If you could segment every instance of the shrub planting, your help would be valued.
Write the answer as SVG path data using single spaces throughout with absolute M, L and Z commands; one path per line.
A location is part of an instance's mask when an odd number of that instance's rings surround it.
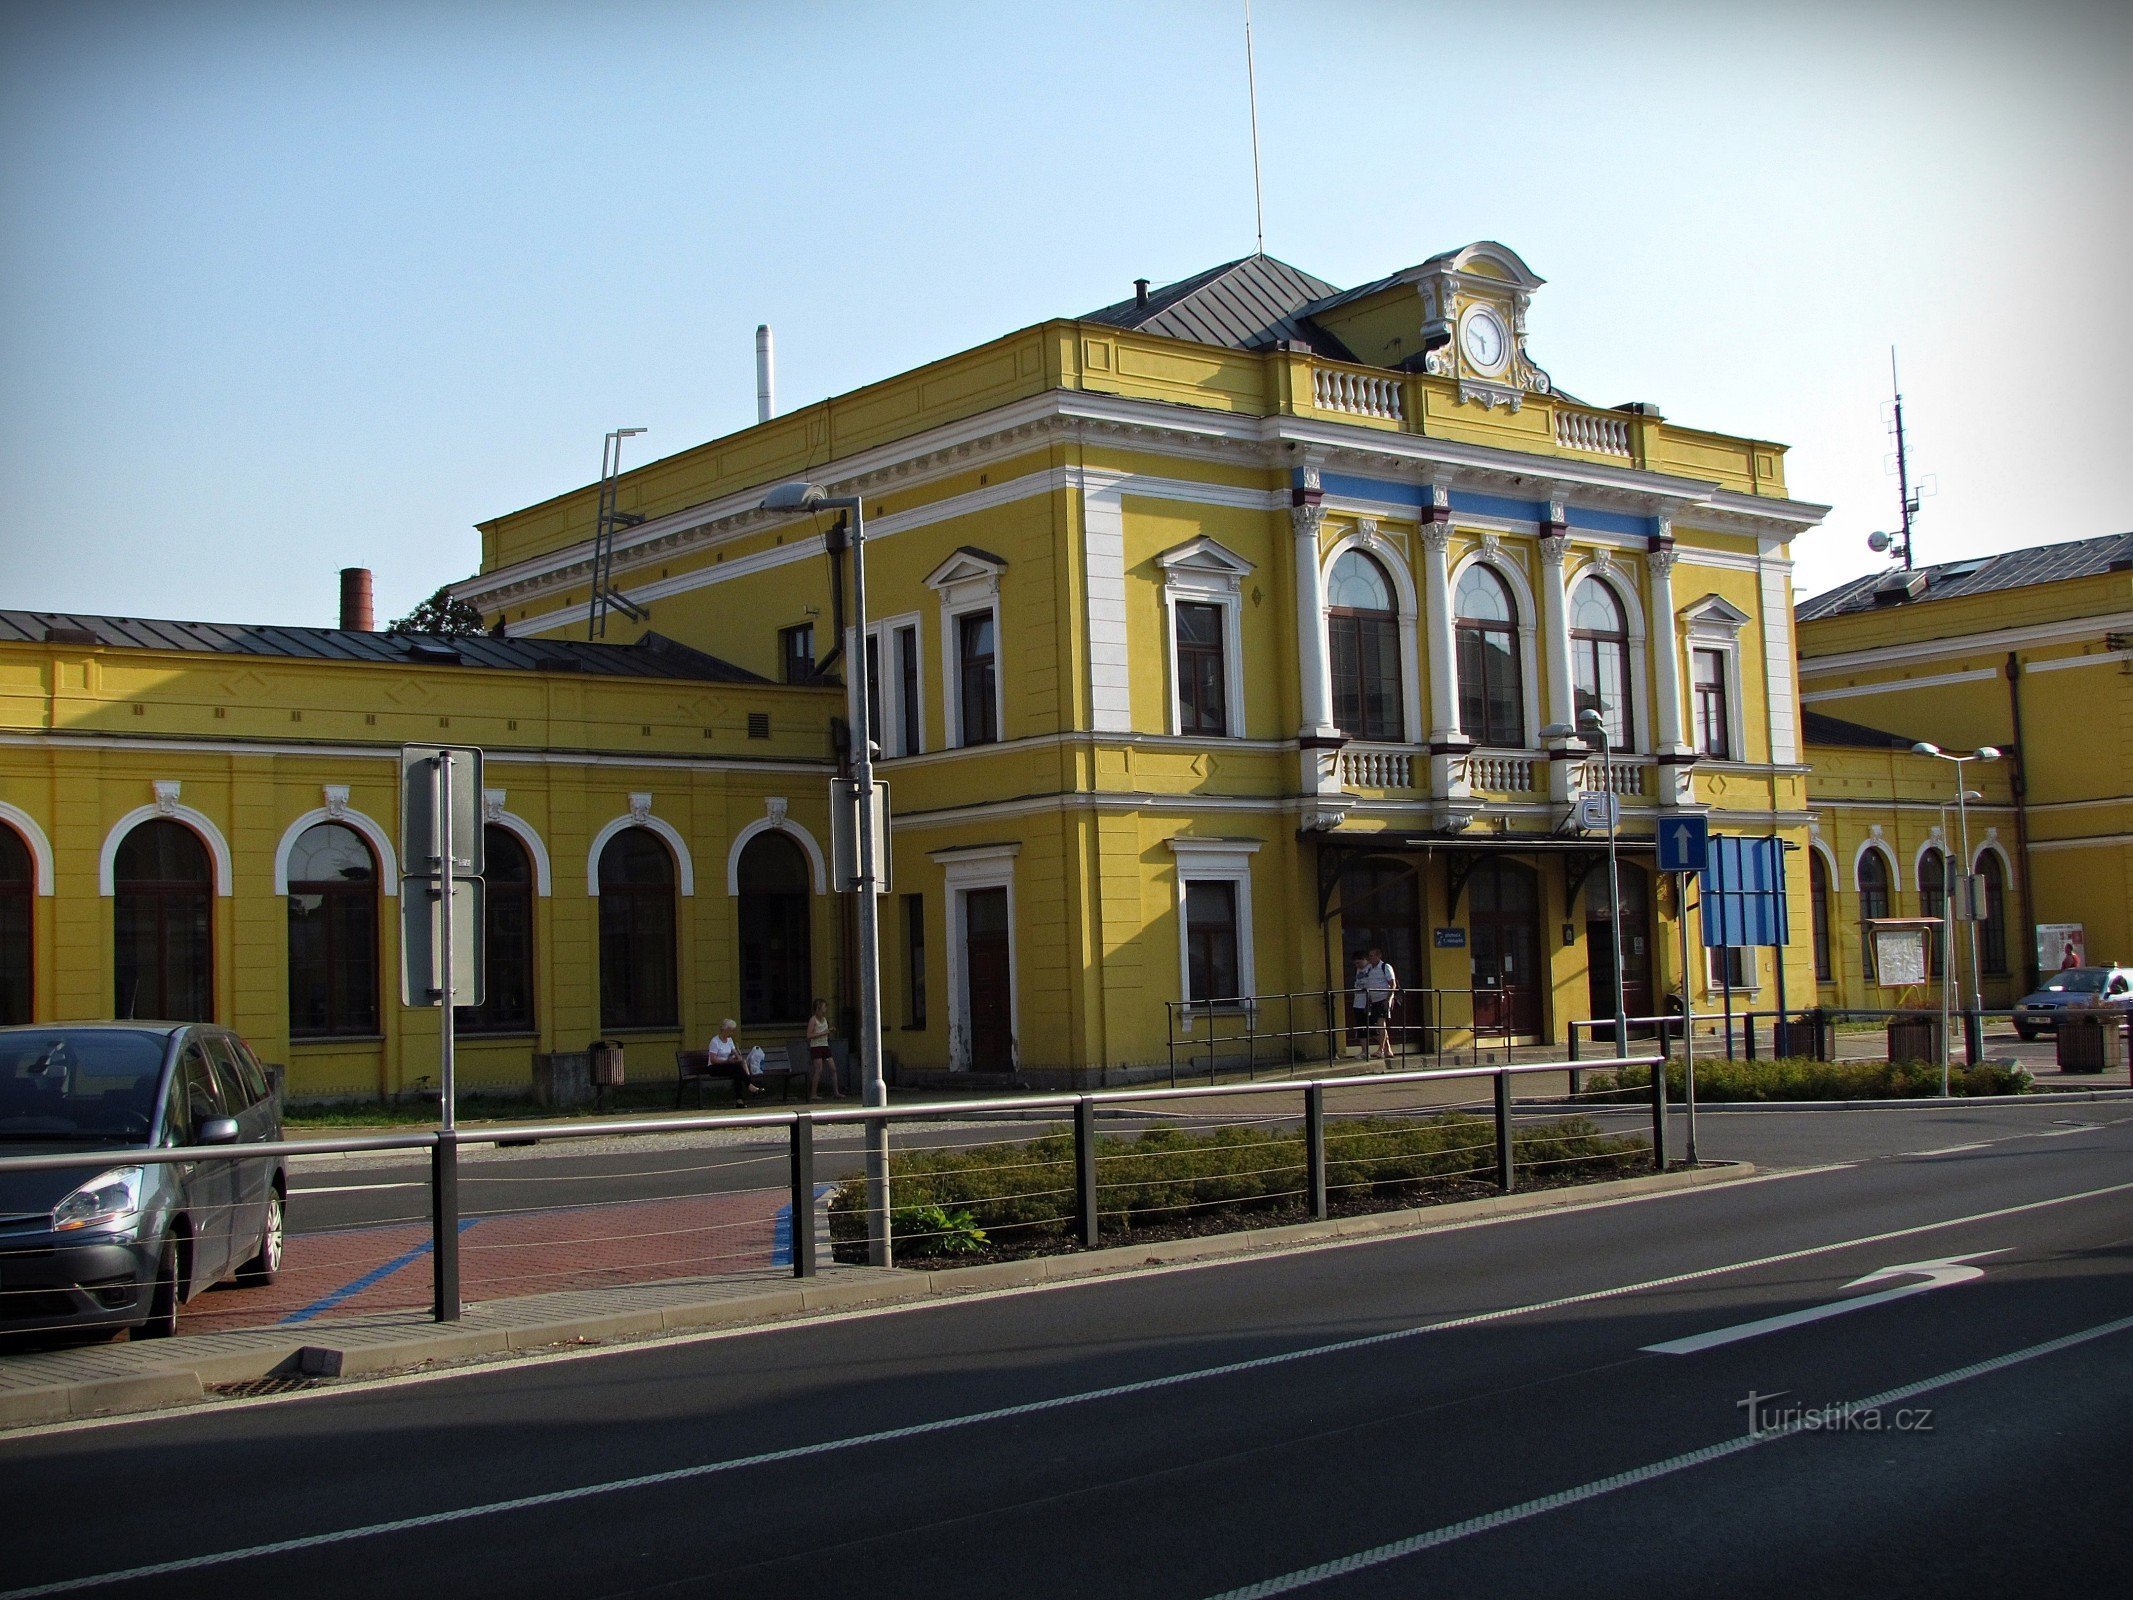
M 1698 1060 L 1695 1067 L 1698 1103 L 1921 1098 L 1940 1094 L 1940 1078 L 1937 1063 L 1862 1061 L 1831 1062 L 1788 1058 L 1750 1061 Z M 2035 1081 L 2024 1069 L 1986 1064 L 1970 1067 L 1950 1065 L 1949 1094 L 1960 1096 L 1996 1096 L 2028 1093 Z M 1639 1066 L 1588 1075 L 1584 1093 L 1595 1098 L 1639 1090 L 1650 1093 L 1651 1069 Z M 1685 1068 L 1676 1060 L 1668 1064 L 1668 1095 L 1676 1100 L 1686 1096 Z
M 898 1260 L 930 1260 L 974 1253 L 1032 1253 L 1065 1246 L 1075 1218 L 1072 1136 L 1056 1133 L 1028 1141 L 991 1143 L 909 1153 L 892 1158 L 892 1238 Z M 1241 1226 L 1258 1214 L 1296 1208 L 1305 1197 L 1305 1151 L 1301 1130 L 1256 1126 L 1199 1130 L 1159 1128 L 1132 1137 L 1098 1137 L 1096 1155 L 1100 1229 L 1108 1236 L 1234 1217 Z M 1325 1136 L 1329 1201 L 1346 1210 L 1453 1197 L 1495 1179 L 1495 1141 L 1491 1118 L 1453 1113 L 1419 1117 L 1330 1118 Z M 1514 1157 L 1521 1185 L 1575 1182 L 1630 1175 L 1649 1164 L 1649 1146 L 1642 1138 L 1607 1135 L 1587 1119 L 1577 1117 L 1515 1128 Z M 841 1184 L 829 1207 L 837 1259 L 864 1259 L 865 1181 L 857 1175 Z

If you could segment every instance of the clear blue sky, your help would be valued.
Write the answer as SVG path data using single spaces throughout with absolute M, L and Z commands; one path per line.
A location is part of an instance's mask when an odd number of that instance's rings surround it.
M 751 422 L 753 326 L 777 328 L 782 403 L 799 404 L 1249 251 L 1252 203 L 1238 0 L 1082 5 L 360 4 L 10 4 L 0 25 L 0 606 L 330 624 L 340 565 L 372 565 L 387 618 L 478 563 L 474 522 L 590 479 L 607 427 L 648 425 L 638 462 Z M 1269 251 L 1346 286 L 1482 236 L 1508 243 L 1548 280 L 1531 315 L 1531 350 L 1565 389 L 1602 403 L 1649 399 L 1678 421 L 1788 441 L 1793 492 L 1837 507 L 1798 551 L 1804 589 L 1868 569 L 1862 537 L 1894 515 L 1883 415 L 1890 344 L 1899 345 L 1917 466 L 1938 480 L 1919 527 L 1927 560 L 2128 528 L 2129 296 L 2132 7 L 2077 3 L 1380 4 L 1258 0 L 1256 15 Z

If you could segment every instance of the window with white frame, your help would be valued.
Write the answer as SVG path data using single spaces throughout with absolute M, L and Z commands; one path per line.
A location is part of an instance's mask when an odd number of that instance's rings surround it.
M 1734 990 L 1754 990 L 1757 986 L 1757 962 L 1755 949 L 1748 947 L 1706 947 L 1707 987 L 1714 992 L 1729 987 Z
M 1253 570 L 1252 565 L 1211 538 L 1199 537 L 1164 552 L 1156 561 L 1162 571 L 1171 674 L 1169 732 L 1182 736 L 1239 737 L 1244 733 L 1240 582 Z
M 1335 559 L 1327 579 L 1327 632 L 1336 726 L 1348 737 L 1369 740 L 1398 740 L 1404 736 L 1403 674 L 1399 618 L 1391 582 L 1380 562 L 1360 549 L 1348 549 Z
M 968 546 L 958 549 L 925 580 L 941 597 L 943 721 L 948 746 L 969 746 L 995 743 L 1003 737 L 1003 669 L 1001 653 L 1000 578 L 1007 565 L 1003 559 Z
M 1176 862 L 1181 997 L 1194 1002 L 1236 1002 L 1250 999 L 1255 982 L 1251 900 L 1251 857 L 1259 848 L 1258 841 L 1175 838 L 1170 843 Z
M 1631 706 L 1632 678 L 1629 628 L 1622 603 L 1611 586 L 1597 577 L 1587 576 L 1577 583 L 1571 597 L 1571 644 L 1576 712 L 1580 720 L 1588 709 L 1600 714 L 1611 749 L 1620 751 L 1632 748 L 1634 725 Z
M 919 754 L 925 749 L 921 687 L 923 681 L 922 634 L 917 614 L 880 619 L 869 624 L 863 667 L 869 724 L 880 755 L 886 759 Z
M 1711 760 L 1748 760 L 1743 744 L 1739 639 L 1741 629 L 1752 619 L 1714 592 L 1683 611 L 1689 660 L 1690 731 L 1696 751 Z

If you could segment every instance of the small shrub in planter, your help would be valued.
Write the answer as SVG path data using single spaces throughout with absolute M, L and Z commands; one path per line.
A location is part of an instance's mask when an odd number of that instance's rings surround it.
M 1934 1097 L 1940 1093 L 1939 1067 L 1934 1062 L 1827 1062 L 1791 1058 L 1753 1061 L 1698 1060 L 1696 1068 L 1698 1102 L 1765 1102 Z M 2034 1080 L 2025 1069 L 1985 1064 L 1972 1067 L 1950 1065 L 1949 1093 L 1958 1096 L 2022 1095 L 2034 1088 Z M 1642 1066 L 1591 1075 L 1586 1081 L 1587 1096 L 1621 1101 L 1625 1091 L 1649 1093 L 1650 1069 Z M 1668 1095 L 1677 1102 L 1687 1094 L 1684 1064 L 1677 1061 L 1668 1065 Z

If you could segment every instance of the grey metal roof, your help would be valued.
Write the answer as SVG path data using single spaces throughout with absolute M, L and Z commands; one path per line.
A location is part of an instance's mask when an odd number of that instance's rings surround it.
M 1302 308 L 1335 294 L 1335 287 L 1271 256 L 1256 254 L 1222 264 L 1151 292 L 1145 307 L 1131 298 L 1086 314 L 1084 320 L 1240 350 L 1262 349 L 1282 340 L 1302 341 L 1319 353 L 1339 359 L 1352 359 L 1340 342 L 1301 319 Z
M 1822 746 L 1909 751 L 1917 741 L 1865 725 L 1830 716 L 1816 711 L 1802 709 L 1802 732 L 1804 743 L 1810 746 Z
M 637 678 L 660 678 L 739 683 L 767 683 L 768 679 L 653 632 L 628 645 L 482 635 L 464 637 L 286 626 L 226 624 L 0 609 L 0 641 L 48 642 L 239 656 L 434 667 L 458 665 L 491 670 L 554 671 Z
M 2123 563 L 2133 564 L 2133 533 L 2123 533 L 2008 552 L 2002 555 L 1941 563 L 1916 569 L 1925 581 L 1923 592 L 1914 599 L 1896 602 L 1898 606 L 2000 591 L 2104 573 Z M 1874 572 L 1812 597 L 1796 606 L 1796 620 L 1807 622 L 1838 615 L 1896 607 L 1877 605 L 1874 591 L 1890 573 Z

